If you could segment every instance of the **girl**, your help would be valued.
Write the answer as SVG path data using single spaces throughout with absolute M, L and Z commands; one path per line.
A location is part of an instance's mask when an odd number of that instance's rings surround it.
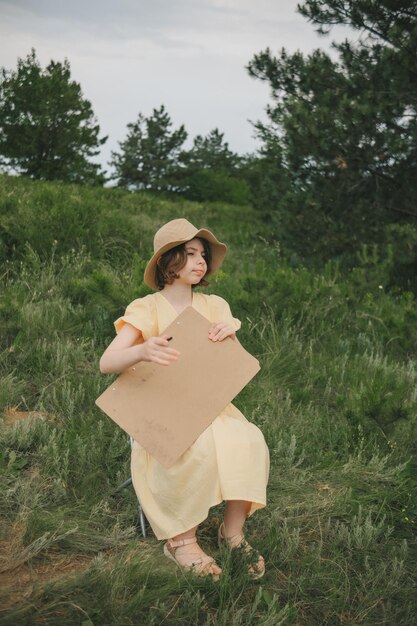
M 236 407 L 230 403 L 171 468 L 165 469 L 137 443 L 133 443 L 131 461 L 131 474 L 134 487 L 145 514 L 157 538 L 167 540 L 164 546 L 164 554 L 182 568 L 218 579 L 222 569 L 198 545 L 196 535 L 198 525 L 207 517 L 209 508 L 226 500 L 224 520 L 219 529 L 218 540 L 232 548 L 239 548 L 250 557 L 249 575 L 257 579 L 265 573 L 264 558 L 256 554 L 244 538 L 243 527 L 246 517 L 266 505 L 266 487 L 269 469 L 269 454 L 262 434 L 256 426 L 248 422 Z M 185 219 L 174 219 L 160 228 L 154 237 L 154 254 L 146 266 L 143 281 L 157 292 L 133 301 L 127 308 L 125 314 L 115 322 L 117 335 L 105 351 L 100 361 L 100 368 L 103 373 L 121 372 L 139 361 L 151 361 L 162 366 L 168 366 L 181 357 L 179 352 L 172 348 L 166 335 L 161 334 L 186 307 L 191 306 L 212 322 L 208 336 L 211 341 L 222 341 L 229 337 L 235 340 L 240 321 L 233 318 L 228 304 L 221 297 L 194 292 L 193 287 L 209 285 L 205 277 L 218 269 L 221 265 L 227 249 L 209 230 L 196 228 Z

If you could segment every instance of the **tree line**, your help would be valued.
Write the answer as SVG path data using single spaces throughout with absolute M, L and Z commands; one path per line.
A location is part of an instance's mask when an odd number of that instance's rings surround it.
M 416 205 L 417 157 L 417 0 L 305 0 L 297 9 L 324 36 L 336 25 L 349 25 L 354 36 L 334 45 L 332 55 L 318 48 L 308 55 L 283 49 L 276 55 L 268 48 L 254 55 L 246 69 L 255 80 L 267 82 L 270 88 L 270 101 L 266 108 L 268 122 L 254 124 L 261 147 L 255 155 L 233 154 L 219 129 L 194 138 L 192 148 L 184 150 L 187 133 L 183 125 L 176 129 L 163 105 L 148 117 L 139 113 L 137 120 L 127 125 L 127 135 L 111 155 L 112 179 L 122 187 L 180 194 L 195 200 L 251 201 L 271 227 L 271 233 L 279 237 L 285 251 L 295 259 L 352 259 L 365 244 L 377 246 L 381 254 L 401 256 L 402 272 L 410 278 L 417 269 L 417 209 Z M 103 184 L 106 174 L 90 159 L 97 155 L 104 142 L 90 103 L 83 97 L 80 86 L 71 80 L 69 62 L 53 62 L 42 70 L 34 51 L 25 59 L 19 59 L 16 71 L 2 70 L 0 80 L 0 153 L 3 166 L 34 178 L 54 179 Z
M 107 137 L 102 136 L 90 102 L 83 95 L 80 85 L 72 79 L 68 60 L 61 62 L 52 61 L 43 69 L 36 56 L 36 51 L 32 50 L 26 58 L 18 59 L 16 70 L 1 69 L 0 86 L 0 163 L 6 171 L 12 171 L 35 179 L 94 184 L 102 184 L 107 181 L 115 181 L 118 186 L 134 190 L 148 190 L 154 192 L 180 193 L 192 200 L 222 200 L 245 203 L 248 193 L 246 183 L 238 176 L 242 158 L 231 151 L 222 133 L 215 128 L 204 137 L 197 134 L 190 149 L 184 150 L 184 144 L 188 136 L 183 124 L 175 130 L 171 119 L 163 104 L 147 118 L 140 112 L 136 121 L 128 124 L 126 138 L 119 143 L 119 150 L 111 152 L 112 173 L 109 177 L 92 158 L 97 156 Z

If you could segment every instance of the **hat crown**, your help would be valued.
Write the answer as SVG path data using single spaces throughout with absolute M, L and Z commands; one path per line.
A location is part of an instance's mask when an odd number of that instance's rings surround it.
M 205 228 L 198 229 L 185 218 L 178 218 L 171 221 L 161 227 L 156 233 L 154 237 L 154 254 L 148 262 L 145 269 L 144 276 L 144 280 L 146 284 L 154 289 L 160 288 L 156 281 L 156 267 L 159 259 L 164 253 L 177 246 L 198 237 L 205 239 L 209 243 L 211 250 L 211 268 L 209 273 L 212 273 L 220 267 L 227 250 L 226 245 L 222 243 L 215 237 L 213 233 Z
M 154 237 L 154 251 L 155 253 L 167 244 L 179 241 L 186 241 L 192 239 L 199 230 L 184 218 L 179 218 L 170 221 L 161 227 L 156 233 Z

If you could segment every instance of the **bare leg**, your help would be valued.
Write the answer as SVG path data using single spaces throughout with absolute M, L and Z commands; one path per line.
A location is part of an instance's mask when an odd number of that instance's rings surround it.
M 247 542 L 244 537 L 243 529 L 244 523 L 250 510 L 251 503 L 247 501 L 237 500 L 227 501 L 223 524 L 219 527 L 219 544 L 224 541 L 232 548 L 242 548 L 249 555 L 255 554 L 251 546 Z M 257 555 L 254 562 L 249 565 L 248 570 L 249 575 L 254 579 L 262 577 L 265 572 L 265 563 L 264 559 L 261 555 Z
M 178 564 L 185 568 L 192 567 L 193 563 L 199 559 L 207 556 L 201 548 L 196 541 L 196 543 L 188 543 L 182 546 L 181 545 L 175 548 L 175 558 Z M 196 536 L 197 526 L 196 526 L 183 533 L 175 536 L 168 540 L 167 544 L 170 545 L 170 541 L 175 542 L 181 542 L 179 541 L 194 539 Z M 222 570 L 215 562 L 214 562 L 207 566 L 207 570 L 205 570 L 207 574 L 212 574 L 216 576 L 220 575 Z
M 195 526 L 187 531 L 171 538 L 175 541 L 179 541 L 181 540 L 195 537 L 198 526 Z
M 226 504 L 226 508 L 224 516 L 224 525 L 226 533 L 226 537 L 231 537 L 243 532 L 244 523 L 250 510 L 251 504 L 250 502 L 241 500 L 229 500 Z

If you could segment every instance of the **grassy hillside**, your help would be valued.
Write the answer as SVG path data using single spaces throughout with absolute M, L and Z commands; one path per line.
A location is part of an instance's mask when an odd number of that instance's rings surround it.
M 0 177 L 0 229 L 2 241 L 0 429 L 0 624 L 189 625 L 407 625 L 414 623 L 416 611 L 416 536 L 417 312 L 413 295 L 380 289 L 378 266 L 360 265 L 346 278 L 331 264 L 319 275 L 283 261 L 278 243 L 251 207 L 196 204 L 119 191 L 29 181 L 5 176 Z M 113 335 L 112 322 L 132 299 L 150 291 L 142 284 L 143 269 L 152 249 L 152 233 L 166 220 L 182 216 L 213 229 L 231 248 L 223 269 L 212 280 L 208 290 L 226 297 L 243 324 L 239 339 L 262 363 L 262 371 L 235 401 L 238 407 L 263 430 L 272 455 L 268 506 L 248 521 L 248 538 L 267 558 L 267 575 L 257 584 L 247 580 L 238 563 L 217 552 L 215 538 L 223 507 L 217 507 L 201 528 L 202 545 L 220 560 L 224 573 L 219 583 L 183 575 L 162 554 L 162 545 L 151 536 L 143 541 L 136 529 L 136 504 L 133 490 L 114 491 L 129 475 L 129 447 L 126 436 L 93 403 L 112 380 L 98 373 L 98 358 Z

